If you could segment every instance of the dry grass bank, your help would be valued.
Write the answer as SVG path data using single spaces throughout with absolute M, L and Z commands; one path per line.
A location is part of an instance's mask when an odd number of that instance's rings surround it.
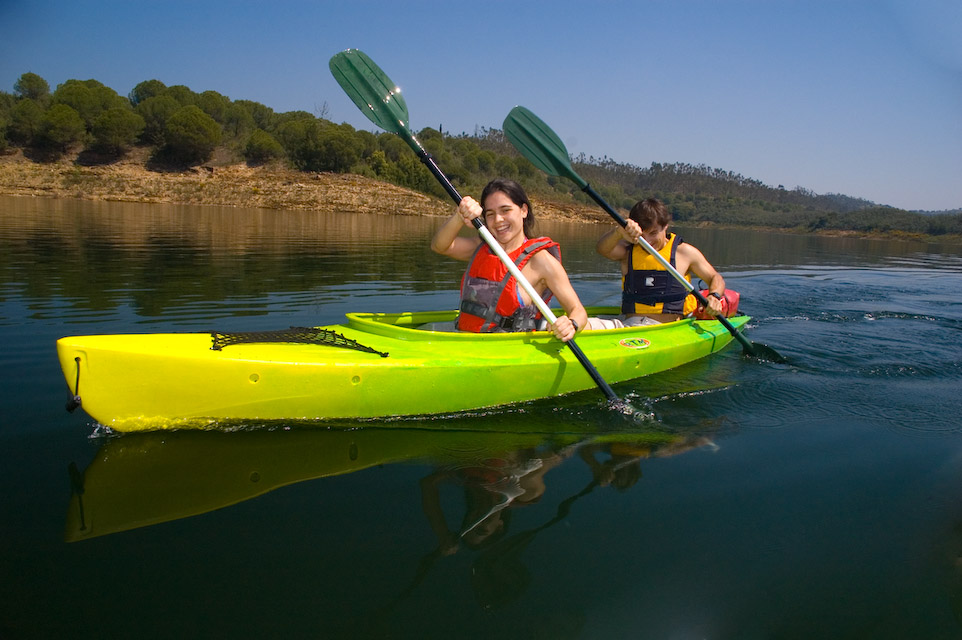
M 111 201 L 229 206 L 286 210 L 304 210 L 375 213 L 379 214 L 444 216 L 452 214 L 453 205 L 449 202 L 387 183 L 356 175 L 300 172 L 275 165 L 252 167 L 245 164 L 213 163 L 183 171 L 164 171 L 150 169 L 145 150 L 136 150 L 119 161 L 108 164 L 84 164 L 74 153 L 54 162 L 36 162 L 24 156 L 22 152 L 0 157 L 0 195 L 71 198 Z M 539 218 L 593 221 L 606 219 L 604 214 L 595 208 L 534 201 Z

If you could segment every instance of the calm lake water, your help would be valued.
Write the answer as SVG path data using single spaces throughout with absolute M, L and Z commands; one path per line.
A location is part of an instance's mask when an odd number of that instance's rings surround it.
M 742 295 L 742 309 L 753 316 L 747 335 L 790 358 L 788 366 L 745 360 L 737 343 L 712 358 L 657 376 L 614 385 L 647 419 L 609 411 L 596 391 L 506 409 L 433 420 L 402 420 L 115 436 L 63 406 L 69 394 L 55 358 L 54 340 L 67 334 L 271 329 L 338 322 L 347 311 L 405 311 L 454 308 L 462 266 L 430 253 L 427 245 L 439 219 L 0 198 L 0 357 L 9 379 L 0 389 L 0 459 L 5 478 L 0 499 L 0 638 L 731 638 L 962 638 L 962 424 L 958 403 L 962 371 L 962 249 L 952 245 L 681 228 L 680 234 L 701 248 Z M 576 288 L 587 305 L 617 302 L 617 268 L 592 252 L 600 226 L 545 224 L 539 229 L 560 241 Z

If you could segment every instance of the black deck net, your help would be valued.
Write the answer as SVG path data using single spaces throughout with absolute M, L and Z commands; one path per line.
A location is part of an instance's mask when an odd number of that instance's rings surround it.
M 379 351 L 344 336 L 332 330 L 314 327 L 291 327 L 283 330 L 244 332 L 227 332 L 211 331 L 212 342 L 211 350 L 221 350 L 225 347 L 240 344 L 269 343 L 286 343 L 313 344 L 352 349 L 380 355 L 382 357 L 388 357 L 389 353 Z

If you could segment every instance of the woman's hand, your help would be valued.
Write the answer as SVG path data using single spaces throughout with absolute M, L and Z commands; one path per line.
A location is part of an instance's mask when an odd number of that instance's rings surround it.
M 552 327 L 552 330 L 557 338 L 565 342 L 575 337 L 577 330 L 571 319 L 567 316 L 562 316 L 557 318 Z
M 465 196 L 461 201 L 458 207 L 458 213 L 461 215 L 465 225 L 469 227 L 473 227 L 473 220 L 481 216 L 483 212 L 481 205 L 476 200 L 469 196 Z

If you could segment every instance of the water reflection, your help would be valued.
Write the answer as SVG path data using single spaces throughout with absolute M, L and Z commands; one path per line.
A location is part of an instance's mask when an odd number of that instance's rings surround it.
M 432 253 L 427 247 L 440 219 L 358 214 L 322 214 L 311 212 L 0 197 L 0 293 L 22 295 L 43 306 L 57 300 L 57 309 L 46 313 L 78 313 L 82 322 L 89 313 L 130 307 L 138 317 L 263 315 L 284 305 L 303 304 L 319 308 L 352 294 L 355 305 L 376 307 L 364 301 L 365 291 L 381 296 L 393 289 L 409 294 L 444 292 L 451 307 L 463 266 Z M 700 248 L 725 275 L 801 265 L 902 266 L 924 268 L 935 259 L 941 268 L 962 268 L 959 246 L 925 241 L 873 240 L 679 227 L 679 233 Z M 567 268 L 586 301 L 593 305 L 596 288 L 614 294 L 617 275 L 611 265 L 594 253 L 594 242 L 607 226 L 541 221 L 538 229 L 561 243 Z
M 85 470 L 72 463 L 69 468 L 72 493 L 66 521 L 65 539 L 74 542 L 197 515 L 246 501 L 281 487 L 313 479 L 355 473 L 377 465 L 398 464 L 428 465 L 433 469 L 420 480 L 424 516 L 437 537 L 438 555 L 452 555 L 463 546 L 474 549 L 484 548 L 508 533 L 512 510 L 539 502 L 546 493 L 548 472 L 573 459 L 584 461 L 592 475 L 591 487 L 610 486 L 625 490 L 640 478 L 639 459 L 669 455 L 711 443 L 704 434 L 674 433 L 660 427 L 617 433 L 557 433 L 557 425 L 529 424 L 530 432 L 498 431 L 496 423 L 515 424 L 513 417 L 495 417 L 484 422 L 489 431 L 435 431 L 416 429 L 332 429 L 288 428 L 272 430 L 148 432 L 106 438 Z M 460 486 L 463 491 L 463 516 L 456 530 L 450 530 L 440 490 L 445 483 Z M 465 425 L 477 427 L 477 422 L 464 421 Z

